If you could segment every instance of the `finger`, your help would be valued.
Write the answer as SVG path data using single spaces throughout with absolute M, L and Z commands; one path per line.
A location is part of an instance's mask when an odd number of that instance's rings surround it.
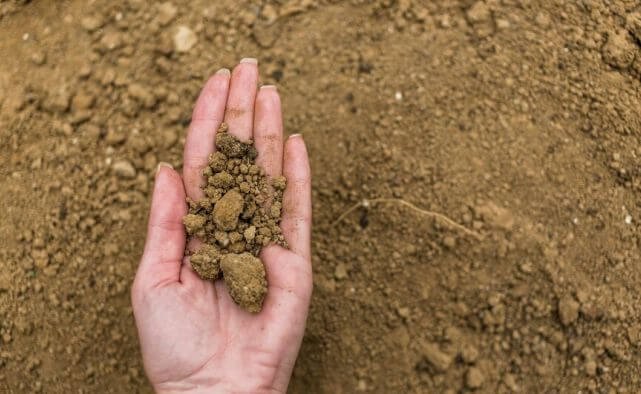
M 311 198 L 311 174 L 306 147 L 301 135 L 296 134 L 289 137 L 285 145 L 284 153 L 283 172 L 288 181 L 283 198 L 283 214 L 281 226 L 285 238 L 291 250 L 310 261 L 310 245 L 312 213 Z
M 191 124 L 185 141 L 183 175 L 185 187 L 187 195 L 194 200 L 199 200 L 204 196 L 201 187 L 203 181 L 202 170 L 208 163 L 208 157 L 214 150 L 214 141 L 216 132 L 223 120 L 226 103 L 229 89 L 230 71 L 226 69 L 221 69 L 210 78 L 205 85 L 197 101 L 193 111 Z
M 137 279 L 147 286 L 154 287 L 179 281 L 180 270 L 184 252 L 186 236 L 182 219 L 187 211 L 184 188 L 180 175 L 167 164 L 161 163 L 158 168 L 151 205 L 146 242 L 137 275 Z
M 243 141 L 249 141 L 252 137 L 253 119 L 254 107 L 257 89 L 258 79 L 258 73 L 257 60 L 253 58 L 246 58 L 241 60 L 240 64 L 234 68 L 232 73 L 226 109 L 224 119 L 229 128 L 229 132 L 238 138 Z
M 282 172 L 283 140 L 283 130 L 281 104 L 280 98 L 276 87 L 272 85 L 265 85 L 260 88 L 257 94 L 255 105 L 254 124 L 254 143 L 258 153 L 257 162 L 265 171 L 268 176 L 279 176 Z

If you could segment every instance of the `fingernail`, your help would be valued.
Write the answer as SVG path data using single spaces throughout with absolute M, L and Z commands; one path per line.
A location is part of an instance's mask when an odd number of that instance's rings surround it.
M 256 58 L 244 58 L 240 60 L 240 64 L 241 63 L 258 64 L 258 62 Z
M 229 69 L 225 68 L 220 68 L 216 73 L 216 74 L 220 74 L 229 76 L 231 73 Z
M 298 133 L 294 134 L 292 134 L 288 137 L 289 139 L 298 138 L 303 138 L 302 134 Z
M 277 90 L 277 87 L 274 85 L 269 84 L 267 85 L 263 85 L 259 88 L 262 90 L 262 89 L 269 90 Z
M 156 175 L 157 175 L 162 167 L 169 168 L 169 169 L 173 169 L 173 167 L 171 164 L 164 162 L 159 162 L 156 169 Z

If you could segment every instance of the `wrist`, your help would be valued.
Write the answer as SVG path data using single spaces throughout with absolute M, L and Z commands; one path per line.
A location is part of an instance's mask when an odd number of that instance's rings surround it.
M 158 394 L 200 394 L 211 393 L 213 394 L 230 392 L 225 390 L 218 384 L 198 384 L 183 382 L 166 382 L 159 384 L 153 384 L 154 392 Z
M 154 392 L 158 394 L 226 394 L 230 393 L 239 394 L 278 394 L 285 393 L 285 391 L 278 390 L 275 388 L 265 388 L 265 387 L 253 389 L 243 388 L 239 388 L 238 386 L 222 384 L 207 385 L 187 384 L 180 382 L 171 382 L 158 385 L 153 385 Z

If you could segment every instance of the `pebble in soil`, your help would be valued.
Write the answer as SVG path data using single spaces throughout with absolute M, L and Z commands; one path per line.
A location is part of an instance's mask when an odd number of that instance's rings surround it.
M 206 181 L 202 187 L 205 197 L 197 201 L 188 199 L 189 211 L 183 220 L 188 234 L 201 240 L 204 244 L 189 258 L 194 271 L 204 280 L 216 280 L 222 275 L 232 298 L 238 305 L 249 312 L 256 313 L 260 311 L 267 292 L 267 284 L 264 265 L 257 256 L 263 246 L 273 243 L 286 246 L 280 227 L 283 192 L 287 181 L 281 176 L 270 179 L 256 162 L 257 152 L 251 142 L 240 141 L 227 132 L 227 126 L 222 124 L 216 135 L 216 151 L 210 155 L 208 166 L 202 171 Z

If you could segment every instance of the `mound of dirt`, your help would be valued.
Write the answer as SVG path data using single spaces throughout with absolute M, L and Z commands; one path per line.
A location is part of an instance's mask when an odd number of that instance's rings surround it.
M 217 280 L 222 273 L 233 300 L 245 310 L 255 313 L 260 312 L 267 289 L 264 266 L 257 256 L 263 246 L 273 243 L 286 246 L 279 224 L 280 223 L 283 192 L 286 185 L 286 177 L 280 176 L 270 180 L 256 162 L 257 153 L 251 142 L 242 142 L 227 132 L 227 125 L 223 122 L 216 136 L 217 152 L 210 155 L 209 164 L 203 171 L 206 181 L 202 188 L 206 197 L 198 201 L 188 199 L 189 212 L 183 219 L 188 235 L 199 238 L 205 243 L 190 259 L 193 269 L 202 278 L 208 280 Z

